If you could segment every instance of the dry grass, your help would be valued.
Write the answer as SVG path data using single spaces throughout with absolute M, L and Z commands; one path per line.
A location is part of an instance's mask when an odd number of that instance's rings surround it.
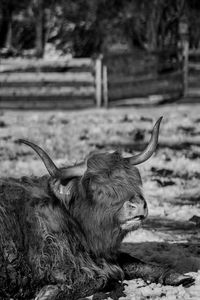
M 130 251 L 145 260 L 168 264 L 181 272 L 194 272 L 193 276 L 197 277 L 195 286 L 185 289 L 181 287 L 174 288 L 170 287 L 163 287 L 155 284 L 147 285 L 141 280 L 130 281 L 126 289 L 127 297 L 123 299 L 199 299 L 200 289 L 200 273 L 197 273 L 200 268 L 200 238 L 198 225 L 189 221 L 194 214 L 200 216 L 200 187 L 199 182 L 200 174 L 200 105 L 173 105 L 147 109 L 125 108 L 121 109 L 74 111 L 50 111 L 46 112 L 26 111 L 5 111 L 0 114 L 0 152 L 1 176 L 41 175 L 47 172 L 35 154 L 26 146 L 17 144 L 18 137 L 28 139 L 42 146 L 51 156 L 59 166 L 63 164 L 70 164 L 83 159 L 89 152 L 97 148 L 109 149 L 114 147 L 126 152 L 132 152 L 143 147 L 148 138 L 154 122 L 159 116 L 164 115 L 160 133 L 160 147 L 154 156 L 147 162 L 140 166 L 143 179 L 145 192 L 149 207 L 149 218 L 144 227 L 126 238 L 127 244 L 123 245 Z M 131 244 L 134 239 L 135 245 Z

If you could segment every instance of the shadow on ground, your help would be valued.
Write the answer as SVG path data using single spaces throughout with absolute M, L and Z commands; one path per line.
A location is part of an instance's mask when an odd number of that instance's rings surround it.
M 193 244 L 188 242 L 186 243 L 178 243 L 156 242 L 143 242 L 141 243 L 124 243 L 122 246 L 122 250 L 129 253 L 129 254 L 147 262 L 157 263 L 163 265 L 168 266 L 172 268 L 181 273 L 193 272 L 197 272 L 200 268 L 200 244 Z

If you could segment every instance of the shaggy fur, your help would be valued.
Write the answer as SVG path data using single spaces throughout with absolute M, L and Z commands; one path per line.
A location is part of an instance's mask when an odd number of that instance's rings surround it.
M 19 179 L 6 178 L 0 180 L 0 299 L 31 299 L 35 296 L 37 300 L 50 299 L 75 299 L 89 295 L 102 288 L 112 279 L 121 280 L 127 273 L 129 277 L 142 276 L 147 279 L 157 280 L 164 278 L 167 273 L 164 268 L 152 266 L 144 267 L 144 263 L 136 261 L 119 254 L 119 250 L 122 239 L 129 232 L 138 227 L 138 222 L 127 229 L 122 229 L 122 224 L 127 217 L 132 216 L 132 208 L 127 208 L 127 203 L 136 206 L 143 206 L 146 211 L 146 203 L 142 195 L 141 187 L 142 183 L 138 170 L 124 161 L 119 153 L 107 154 L 93 154 L 88 159 L 88 166 L 87 170 L 82 178 L 74 178 L 62 183 L 62 189 L 67 192 L 67 197 L 60 200 L 57 193 L 53 194 L 51 187 L 54 180 L 47 176 L 39 178 L 30 178 L 26 177 Z

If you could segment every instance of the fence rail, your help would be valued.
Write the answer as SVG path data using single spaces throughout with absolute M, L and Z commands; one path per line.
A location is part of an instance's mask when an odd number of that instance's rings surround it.
M 0 108 L 67 108 L 102 107 L 136 104 L 154 104 L 177 99 L 184 95 L 194 97 L 200 97 L 200 91 L 199 85 L 200 75 L 200 52 L 189 51 L 188 45 L 185 44 L 182 57 L 180 50 L 176 51 L 173 49 L 144 54 L 120 53 L 109 54 L 95 59 L 75 59 L 67 60 L 61 59 L 53 61 L 48 60 L 16 59 L 2 59 L 0 66 Z
M 0 67 L 0 107 L 5 108 L 68 108 L 87 107 L 94 106 L 97 101 L 96 96 L 96 84 L 95 61 L 88 59 L 84 59 L 58 60 L 54 61 L 44 60 L 36 60 L 2 59 Z
M 104 102 L 107 106 L 111 105 L 136 104 L 160 103 L 166 101 L 178 99 L 183 95 L 183 74 L 182 65 L 180 59 L 180 49 L 171 48 L 173 49 L 165 49 L 162 51 L 157 51 L 145 53 L 119 53 L 109 54 L 105 56 L 102 62 L 103 68 L 106 67 L 106 76 L 103 71 L 103 77 L 102 81 L 104 93 Z
M 194 50 L 190 50 L 189 48 L 189 44 L 188 40 L 186 40 L 183 46 L 184 61 L 183 70 L 183 76 L 184 80 L 183 82 L 184 86 L 183 91 L 184 89 L 184 95 L 186 98 L 189 97 L 197 100 L 197 102 L 199 101 L 200 93 L 200 89 L 199 85 L 200 79 L 200 50 L 198 49 Z

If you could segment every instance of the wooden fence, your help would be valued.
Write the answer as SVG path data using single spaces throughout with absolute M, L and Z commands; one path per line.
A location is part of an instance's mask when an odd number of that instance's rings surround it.
M 184 60 L 184 69 L 183 67 L 184 75 L 184 96 L 187 98 L 191 98 L 195 99 L 200 102 L 200 54 L 200 50 L 189 50 L 189 48 L 187 44 L 185 44 L 184 55 L 185 59 Z
M 99 77 L 100 75 L 99 60 L 84 59 L 58 60 L 54 61 L 40 60 L 5 59 L 0 61 L 0 108 L 42 108 L 46 109 L 59 108 L 73 108 L 90 107 L 95 105 L 100 106 L 100 101 L 101 97 L 99 83 L 100 85 Z
M 15 59 L 1 60 L 0 67 L 0 108 L 41 108 L 45 109 L 60 108 L 71 108 L 100 107 L 141 104 L 155 104 L 167 101 L 173 101 L 183 96 L 200 97 L 199 78 L 200 80 L 200 52 L 196 51 L 190 51 L 186 42 L 183 47 L 178 51 L 174 48 L 164 50 L 151 53 L 138 52 L 130 53 L 112 53 L 93 59 L 79 59 L 48 61 L 46 60 L 21 60 Z
M 183 79 L 182 64 L 180 58 L 181 53 L 175 49 L 172 48 L 165 51 L 159 51 L 152 53 L 116 53 L 105 56 L 102 62 L 102 86 L 103 84 L 102 92 L 104 105 L 106 106 L 130 104 L 154 104 L 177 99 L 181 97 L 183 93 Z

